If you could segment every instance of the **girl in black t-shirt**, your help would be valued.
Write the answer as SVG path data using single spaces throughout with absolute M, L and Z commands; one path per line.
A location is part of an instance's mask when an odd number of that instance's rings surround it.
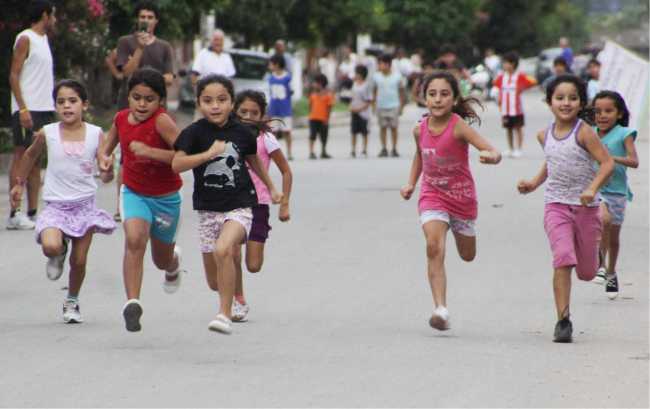
M 197 86 L 197 105 L 204 118 L 190 125 L 182 131 L 175 144 L 176 153 L 172 162 L 172 168 L 178 173 L 192 169 L 194 177 L 193 208 L 199 212 L 199 236 L 208 286 L 220 294 L 220 309 L 216 317 L 209 325 L 209 329 L 227 334 L 231 333 L 232 304 L 235 288 L 234 248 L 245 242 L 250 231 L 252 218 L 252 207 L 257 204 L 257 195 L 246 165 L 251 167 L 270 190 L 273 203 L 280 203 L 283 194 L 277 191 L 256 153 L 256 131 L 249 125 L 241 123 L 233 114 L 234 90 L 232 83 L 225 76 L 211 75 L 200 80 Z

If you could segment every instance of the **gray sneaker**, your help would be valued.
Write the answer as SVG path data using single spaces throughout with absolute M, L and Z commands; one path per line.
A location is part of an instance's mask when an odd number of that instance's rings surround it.
M 63 304 L 63 319 L 64 323 L 74 324 L 75 323 L 82 323 L 83 321 L 82 317 L 81 317 L 79 305 L 77 301 L 66 299 Z
M 67 256 L 69 239 L 64 237 L 63 242 L 63 251 L 60 255 L 53 257 L 48 258 L 46 265 L 46 274 L 49 279 L 54 281 L 59 279 L 63 273 L 66 256 Z
M 573 332 L 572 323 L 568 316 L 558 321 L 555 327 L 554 334 L 554 342 L 561 343 L 572 343 L 572 330 Z

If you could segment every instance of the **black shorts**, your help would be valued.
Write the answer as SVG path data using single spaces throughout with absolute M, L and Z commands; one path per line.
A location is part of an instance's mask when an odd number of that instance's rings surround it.
M 517 115 L 515 116 L 503 116 L 502 119 L 502 124 L 504 128 L 508 129 L 519 128 L 524 126 L 524 115 Z
M 270 213 L 269 205 L 263 204 L 259 204 L 252 207 L 252 211 L 253 217 L 250 232 L 248 238 L 249 241 L 253 241 L 261 243 L 265 243 L 268 238 L 271 227 L 269 223 Z
M 13 143 L 15 147 L 22 147 L 27 148 L 31 145 L 34 131 L 39 131 L 43 126 L 55 121 L 55 111 L 30 111 L 33 124 L 33 128 L 30 130 L 23 128 L 20 123 L 19 112 L 17 111 L 12 115 L 11 122 L 13 138 Z
M 309 120 L 309 125 L 310 133 L 309 138 L 313 141 L 317 139 L 320 136 L 321 141 L 326 141 L 328 136 L 328 125 L 326 122 L 315 120 Z
M 351 118 L 351 131 L 352 135 L 361 134 L 367 137 L 368 133 L 368 120 L 363 118 L 359 113 L 352 113 Z

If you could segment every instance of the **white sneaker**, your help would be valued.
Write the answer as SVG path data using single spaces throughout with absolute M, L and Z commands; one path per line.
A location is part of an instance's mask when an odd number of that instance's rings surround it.
M 602 268 L 599 268 L 596 275 L 590 282 L 599 285 L 604 285 L 606 282 L 606 270 L 604 267 L 600 267 Z
M 16 211 L 13 217 L 9 217 L 7 220 L 6 229 L 9 230 L 33 230 L 35 227 L 35 223 L 32 221 L 24 214 L 20 211 Z
M 243 322 L 247 321 L 247 315 L 250 309 L 249 304 L 242 304 L 235 298 L 233 298 L 232 311 L 232 322 Z
M 208 328 L 213 331 L 219 332 L 225 334 L 232 334 L 232 321 L 224 315 L 220 313 L 216 317 L 213 321 L 210 322 Z
M 75 300 L 66 299 L 63 304 L 63 319 L 64 323 L 69 323 L 71 324 L 76 323 L 82 323 L 83 320 L 81 316 L 78 302 L 74 301 Z
M 512 157 L 515 158 L 520 158 L 524 155 L 523 154 L 521 150 L 514 150 L 512 153 Z
M 48 258 L 46 265 L 46 274 L 49 279 L 54 281 L 59 279 L 63 273 L 65 261 L 67 255 L 68 249 L 68 241 L 70 240 L 64 237 L 63 242 L 63 253 L 57 256 Z
M 438 330 L 443 331 L 450 329 L 450 325 L 449 321 L 450 317 L 447 308 L 443 306 L 438 306 L 434 311 L 432 316 L 429 321 L 429 325 L 433 328 Z
M 165 272 L 164 277 L 163 283 L 162 283 L 164 291 L 169 294 L 175 293 L 180 287 L 181 283 L 182 273 L 185 271 L 181 269 L 181 248 L 178 246 L 174 246 L 174 254 L 178 260 L 178 267 L 175 272 Z M 173 280 L 169 280 L 168 278 L 173 278 Z

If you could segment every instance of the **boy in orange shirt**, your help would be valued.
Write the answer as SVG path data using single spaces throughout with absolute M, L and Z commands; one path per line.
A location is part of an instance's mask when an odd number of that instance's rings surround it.
M 314 148 L 317 137 L 320 137 L 321 143 L 321 159 L 328 159 L 332 157 L 326 152 L 326 146 L 328 135 L 328 126 L 330 113 L 334 102 L 334 97 L 327 89 L 328 81 L 326 75 L 318 74 L 312 84 L 312 92 L 309 97 L 310 112 L 309 117 L 310 139 L 309 146 L 310 152 L 309 159 L 316 159 Z

